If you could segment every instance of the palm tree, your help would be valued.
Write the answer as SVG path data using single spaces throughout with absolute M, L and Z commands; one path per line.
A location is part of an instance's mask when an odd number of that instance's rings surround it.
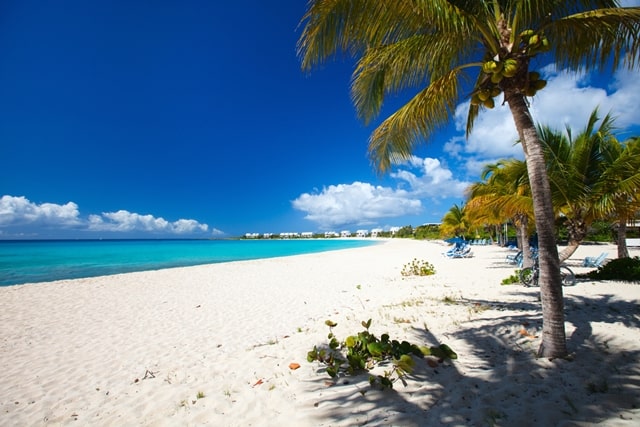
M 565 222 L 568 232 L 568 246 L 560 255 L 561 262 L 569 258 L 577 249 L 586 236 L 589 228 L 595 220 L 605 219 L 611 214 L 618 223 L 618 257 L 628 257 L 626 246 L 626 223 L 639 208 L 638 192 L 640 188 L 640 145 L 632 139 L 622 145 L 613 135 L 613 119 L 611 115 L 604 116 L 597 129 L 598 113 L 597 107 L 591 114 L 585 128 L 574 137 L 571 130 L 567 128 L 564 134 L 543 126 L 537 128 L 544 148 L 554 205 Z
M 530 234 L 529 229 L 533 219 L 533 202 L 531 196 L 527 173 L 526 162 L 514 159 L 507 159 L 485 166 L 481 175 L 482 181 L 472 184 L 468 189 L 468 199 L 465 210 L 469 217 L 494 223 L 502 223 L 511 219 L 516 226 L 519 246 L 523 253 L 523 259 L 527 267 L 531 261 L 529 240 Z
M 437 129 L 448 122 L 456 104 L 465 93 L 465 82 L 474 81 L 466 131 L 472 130 L 474 120 L 482 109 L 494 107 L 494 98 L 502 92 L 511 111 L 526 158 L 533 199 L 539 245 L 543 332 L 539 356 L 562 357 L 567 354 L 562 292 L 558 255 L 554 234 L 554 216 L 543 152 L 528 106 L 527 96 L 533 95 L 547 83 L 528 70 L 533 57 L 546 51 L 559 67 L 589 71 L 611 65 L 614 70 L 623 64 L 634 68 L 640 56 L 640 8 L 619 8 L 616 0 L 584 0 L 568 2 L 559 0 L 400 0 L 392 1 L 350 0 L 310 0 L 307 11 L 302 19 L 303 30 L 297 46 L 303 69 L 308 70 L 340 51 L 348 52 L 358 58 L 352 81 L 352 98 L 359 116 L 367 123 L 379 114 L 386 95 L 416 88 L 418 92 L 411 100 L 381 123 L 372 133 L 369 144 L 371 157 L 380 173 L 388 170 L 392 162 L 409 158 L 416 146 L 429 139 Z
M 626 226 L 628 221 L 634 218 L 636 214 L 640 209 L 640 138 L 634 137 L 621 144 L 616 140 L 608 151 L 607 166 L 601 176 L 598 189 L 599 197 L 596 203 L 603 212 L 610 213 L 617 222 L 617 238 L 618 258 L 630 257 L 626 243 Z
M 463 235 L 468 230 L 468 226 L 464 207 L 454 204 L 441 220 L 440 233 L 443 236 L 454 236 Z
M 595 127 L 599 120 L 597 107 L 592 112 L 584 129 L 574 137 L 571 129 L 567 126 L 565 134 L 544 126 L 537 126 L 547 162 L 547 172 L 550 180 L 553 203 L 568 229 L 568 245 L 559 257 L 561 262 L 569 258 L 577 249 L 586 236 L 592 223 L 604 215 L 601 204 L 597 202 L 601 198 L 603 173 L 612 160 L 612 150 L 618 143 L 613 134 L 613 117 L 608 114 L 602 120 L 599 127 Z

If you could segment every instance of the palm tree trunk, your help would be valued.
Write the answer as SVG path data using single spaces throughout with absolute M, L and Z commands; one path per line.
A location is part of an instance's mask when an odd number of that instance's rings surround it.
M 580 245 L 584 240 L 587 234 L 587 228 L 586 224 L 582 221 L 578 221 L 570 220 L 567 225 L 568 235 L 568 244 L 566 248 L 559 254 L 559 259 L 560 263 L 564 262 L 574 254 Z
M 519 238 L 522 244 L 521 248 L 523 257 L 523 268 L 530 267 L 533 265 L 533 260 L 531 254 L 531 248 L 529 242 L 528 223 L 528 219 L 526 215 L 520 215 L 516 223 L 518 224 L 517 228 L 518 230 Z
M 554 215 L 549 184 L 542 147 L 533 121 L 523 95 L 513 90 L 505 91 L 505 96 L 511 110 L 524 152 L 534 205 L 535 220 L 538 237 L 540 273 L 539 279 L 541 294 L 543 323 L 542 342 L 538 352 L 539 357 L 559 358 L 567 355 L 563 305 L 563 293 L 559 268 L 559 260 L 555 237 L 554 222 Z
M 629 252 L 626 243 L 626 238 L 627 220 L 626 215 L 621 215 L 619 219 L 619 224 L 617 234 L 617 248 L 618 258 L 629 258 Z
M 578 241 L 574 239 L 569 239 L 567 247 L 559 254 L 559 259 L 560 263 L 564 262 L 565 261 L 571 257 L 577 250 L 580 245 L 581 241 Z

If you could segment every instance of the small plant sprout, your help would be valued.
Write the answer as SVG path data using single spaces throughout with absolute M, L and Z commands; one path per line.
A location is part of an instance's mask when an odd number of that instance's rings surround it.
M 198 391 L 197 395 L 196 396 L 197 399 L 201 399 L 205 397 L 205 393 L 202 391 Z

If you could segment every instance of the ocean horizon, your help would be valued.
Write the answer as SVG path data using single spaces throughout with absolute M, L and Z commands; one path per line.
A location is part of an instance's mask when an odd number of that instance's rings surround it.
M 239 239 L 231 240 L 197 239 L 89 239 L 87 240 L 0 240 L 0 286 L 6 286 L 84 278 L 133 272 L 216 263 L 289 256 L 369 246 L 380 242 L 368 239 L 327 239 L 251 240 Z

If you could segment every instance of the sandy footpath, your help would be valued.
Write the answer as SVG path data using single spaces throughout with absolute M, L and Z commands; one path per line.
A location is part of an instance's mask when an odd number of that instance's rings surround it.
M 509 250 L 495 246 L 474 246 L 472 259 L 447 259 L 440 254 L 447 249 L 443 243 L 392 239 L 371 247 L 272 259 L 219 264 L 0 288 L 0 426 L 94 425 L 99 426 L 417 426 L 640 426 L 640 284 L 583 281 L 565 290 L 567 341 L 574 360 L 535 359 L 542 324 L 537 290 L 519 285 L 500 286 L 500 282 L 515 270 L 503 261 Z M 421 358 L 406 385 L 397 382 L 393 390 L 372 390 L 367 374 L 331 381 L 318 364 L 305 361 L 311 347 L 327 343 L 327 318 L 339 323 L 334 332 L 339 338 L 362 331 L 361 321 L 372 318 L 371 333 L 428 346 L 447 343 L 460 357 L 432 368 Z M 611 245 L 582 246 L 567 263 L 576 273 L 589 271 L 580 266 L 582 259 L 605 251 L 615 258 L 616 248 Z M 403 267 L 414 259 L 429 261 L 435 266 L 436 275 L 402 277 Z M 300 369 L 290 370 L 290 363 L 299 363 Z

